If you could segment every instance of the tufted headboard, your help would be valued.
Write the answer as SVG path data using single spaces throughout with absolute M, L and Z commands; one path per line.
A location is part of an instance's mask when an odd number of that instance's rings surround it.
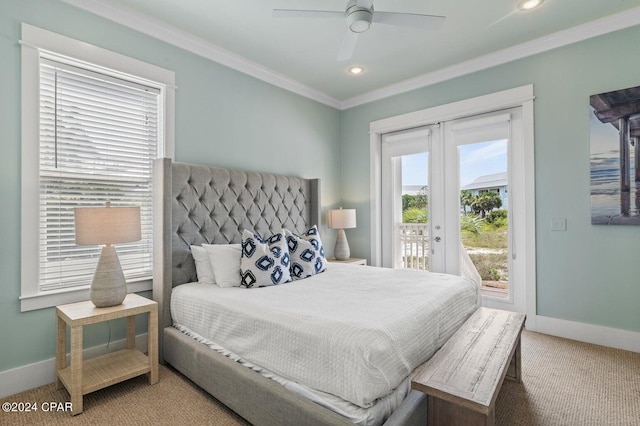
M 171 325 L 169 306 L 171 289 L 177 285 L 197 281 L 195 266 L 190 250 L 190 245 L 240 243 L 243 229 L 253 230 L 261 235 L 266 236 L 285 228 L 302 232 L 314 224 L 320 225 L 320 189 L 319 179 L 307 179 L 263 173 L 251 172 L 173 162 L 171 159 L 159 159 L 154 162 L 154 272 L 153 297 L 159 304 L 160 330 Z

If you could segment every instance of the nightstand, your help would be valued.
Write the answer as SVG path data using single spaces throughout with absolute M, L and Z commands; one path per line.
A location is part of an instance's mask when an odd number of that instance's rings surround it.
M 104 308 L 97 308 L 89 301 L 57 306 L 56 311 L 57 318 L 56 383 L 58 389 L 65 387 L 71 396 L 72 414 L 77 415 L 83 411 L 83 395 L 87 394 L 122 381 L 147 373 L 151 385 L 158 383 L 158 319 L 157 302 L 134 294 L 128 294 L 122 304 Z M 83 326 L 125 317 L 127 318 L 127 348 L 90 359 L 83 362 Z M 148 313 L 148 356 L 135 349 L 135 315 Z M 71 328 L 70 366 L 66 361 L 66 325 Z
M 329 258 L 328 261 L 334 263 L 354 264 L 357 265 L 367 265 L 367 260 L 363 258 L 350 258 L 346 260 L 338 260 L 334 258 Z

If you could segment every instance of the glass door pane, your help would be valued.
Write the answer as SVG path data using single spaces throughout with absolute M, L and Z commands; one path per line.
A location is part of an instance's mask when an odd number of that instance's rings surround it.
M 430 126 L 402 132 L 384 135 L 382 146 L 382 208 L 381 212 L 382 224 L 382 263 L 384 267 L 429 270 L 433 253 L 430 252 L 429 229 L 430 212 L 429 207 L 430 194 L 429 181 L 429 163 L 430 159 L 429 148 L 432 132 Z
M 398 245 L 397 252 L 398 259 L 395 267 L 410 269 L 429 270 L 429 223 L 428 156 L 427 152 L 412 154 L 400 156 L 401 178 L 401 220 L 397 225 L 395 237 Z
M 509 297 L 509 248 L 508 199 L 509 193 L 507 140 L 497 140 L 462 145 L 458 146 L 460 194 L 460 215 L 461 267 L 470 260 L 482 279 L 482 293 L 500 297 Z

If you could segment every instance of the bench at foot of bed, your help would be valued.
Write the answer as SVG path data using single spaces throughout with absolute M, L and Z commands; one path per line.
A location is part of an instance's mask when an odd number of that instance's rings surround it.
M 520 382 L 521 373 L 520 339 L 525 319 L 525 314 L 492 309 L 479 308 L 454 335 L 429 361 L 418 368 L 412 381 L 412 388 L 428 395 L 428 425 L 469 426 L 481 425 L 490 426 L 495 424 L 495 401 L 505 377 Z

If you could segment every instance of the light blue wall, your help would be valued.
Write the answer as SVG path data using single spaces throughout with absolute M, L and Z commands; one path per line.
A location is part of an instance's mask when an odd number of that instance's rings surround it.
M 528 84 L 534 84 L 535 102 L 536 236 L 537 240 L 537 309 L 539 315 L 635 331 L 640 331 L 640 227 L 625 226 L 613 227 L 590 225 L 589 95 L 640 85 L 640 56 L 638 50 L 640 27 L 634 27 L 435 85 L 344 111 L 342 115 L 342 159 L 343 205 L 358 209 L 358 228 L 349 230 L 349 241 L 354 255 L 364 257 L 370 256 L 369 235 L 369 122 L 376 120 Z M 567 232 L 551 232 L 551 218 L 567 218 Z
M 21 181 L 20 48 L 18 44 L 21 21 L 175 71 L 176 75 L 176 160 L 179 161 L 321 178 L 324 207 L 333 207 L 340 202 L 340 112 L 336 110 L 262 82 L 212 62 L 54 0 L 0 0 L 0 144 L 2 151 L 0 158 L 0 181 L 2 205 L 0 212 L 0 221 L 3 225 L 0 240 L 0 343 L 0 372 L 55 357 L 55 313 L 53 308 L 20 313 L 20 215 Z M 100 324 L 85 331 L 85 347 L 106 342 L 109 328 L 104 324 Z M 112 339 L 123 338 L 122 328 L 116 322 L 112 327 Z M 327 247 L 332 247 L 335 236 L 327 232 Z M 25 262 L 36 264 L 32 259 L 21 259 Z M 144 321 L 137 326 L 144 331 Z

